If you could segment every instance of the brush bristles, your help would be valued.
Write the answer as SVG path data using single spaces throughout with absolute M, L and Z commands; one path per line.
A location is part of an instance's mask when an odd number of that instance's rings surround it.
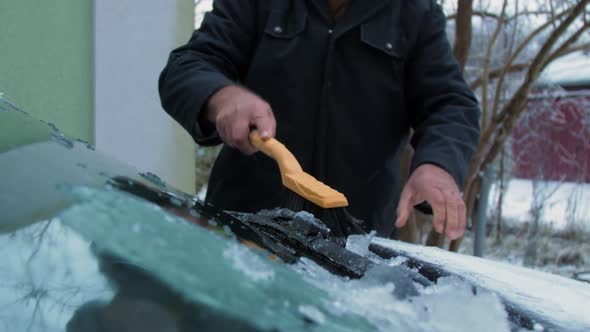
M 283 207 L 295 212 L 304 211 L 308 212 L 314 215 L 316 219 L 322 221 L 330 230 L 330 237 L 336 240 L 339 244 L 344 245 L 347 237 L 353 234 L 366 234 L 362 227 L 363 222 L 353 217 L 344 207 L 334 208 L 323 208 L 292 191 L 288 191 L 286 194 L 285 199 L 282 205 Z

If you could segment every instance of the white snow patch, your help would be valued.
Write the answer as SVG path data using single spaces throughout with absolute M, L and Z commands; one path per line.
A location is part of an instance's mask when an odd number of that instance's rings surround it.
M 424 289 L 423 293 L 429 296 L 421 296 L 415 299 L 415 306 L 422 307 L 428 312 L 428 319 L 438 323 L 437 328 L 441 331 L 469 331 L 476 328 L 479 332 L 486 331 L 509 331 L 510 329 L 507 319 L 507 313 L 496 294 L 480 290 L 476 298 L 472 292 L 472 287 L 457 277 L 445 277 L 438 280 L 436 285 Z M 462 303 L 461 308 L 459 311 L 456 303 Z M 463 305 L 468 303 L 472 303 L 472 305 Z M 473 302 L 475 297 L 477 301 Z
M 247 248 L 240 244 L 233 242 L 224 250 L 223 254 L 224 258 L 231 262 L 233 267 L 244 274 L 253 281 L 257 282 L 262 281 L 271 281 L 274 277 L 274 272 L 261 257 Z
M 313 306 L 309 305 L 303 305 L 298 308 L 298 311 L 306 317 L 319 324 L 324 324 L 326 320 L 325 315 L 317 308 Z
M 373 253 L 369 251 L 369 246 L 372 240 L 376 236 L 376 231 L 372 231 L 369 235 L 352 235 L 347 238 L 346 249 L 355 253 L 362 256 L 367 256 L 373 254 Z

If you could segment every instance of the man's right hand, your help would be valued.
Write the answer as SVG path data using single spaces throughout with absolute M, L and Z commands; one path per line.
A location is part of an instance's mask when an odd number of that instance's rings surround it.
M 256 148 L 250 144 L 249 137 L 251 127 L 255 127 L 258 131 L 263 139 L 267 139 L 275 136 L 276 126 L 276 122 L 272 111 L 270 105 L 258 96 L 242 87 L 236 86 L 227 86 L 215 93 L 209 100 L 207 114 L 208 120 L 215 124 L 218 133 L 221 139 L 225 144 L 238 149 L 245 154 L 249 155 L 258 152 Z

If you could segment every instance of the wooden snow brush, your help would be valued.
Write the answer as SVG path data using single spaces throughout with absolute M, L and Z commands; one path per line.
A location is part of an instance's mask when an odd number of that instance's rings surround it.
M 251 144 L 277 162 L 281 175 L 282 184 L 291 191 L 287 199 L 282 206 L 295 212 L 304 211 L 312 213 L 316 218 L 324 222 L 331 230 L 331 236 L 345 240 L 348 235 L 365 233 L 360 226 L 362 222 L 350 215 L 346 209 L 348 201 L 343 194 L 323 183 L 304 171 L 294 156 L 284 145 L 274 138 L 262 139 L 257 131 L 253 130 L 250 134 L 250 140 Z

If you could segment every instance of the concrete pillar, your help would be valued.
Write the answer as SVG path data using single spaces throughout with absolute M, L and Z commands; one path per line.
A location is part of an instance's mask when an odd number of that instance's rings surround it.
M 167 182 L 178 188 L 191 193 L 195 192 L 195 146 L 190 136 L 161 109 L 157 88 L 158 77 L 166 62 L 169 52 L 178 45 L 186 42 L 194 29 L 194 0 L 153 1 L 135 0 L 94 0 L 94 82 L 95 138 L 97 148 L 120 160 L 133 165 L 144 171 L 150 171 L 159 175 Z

